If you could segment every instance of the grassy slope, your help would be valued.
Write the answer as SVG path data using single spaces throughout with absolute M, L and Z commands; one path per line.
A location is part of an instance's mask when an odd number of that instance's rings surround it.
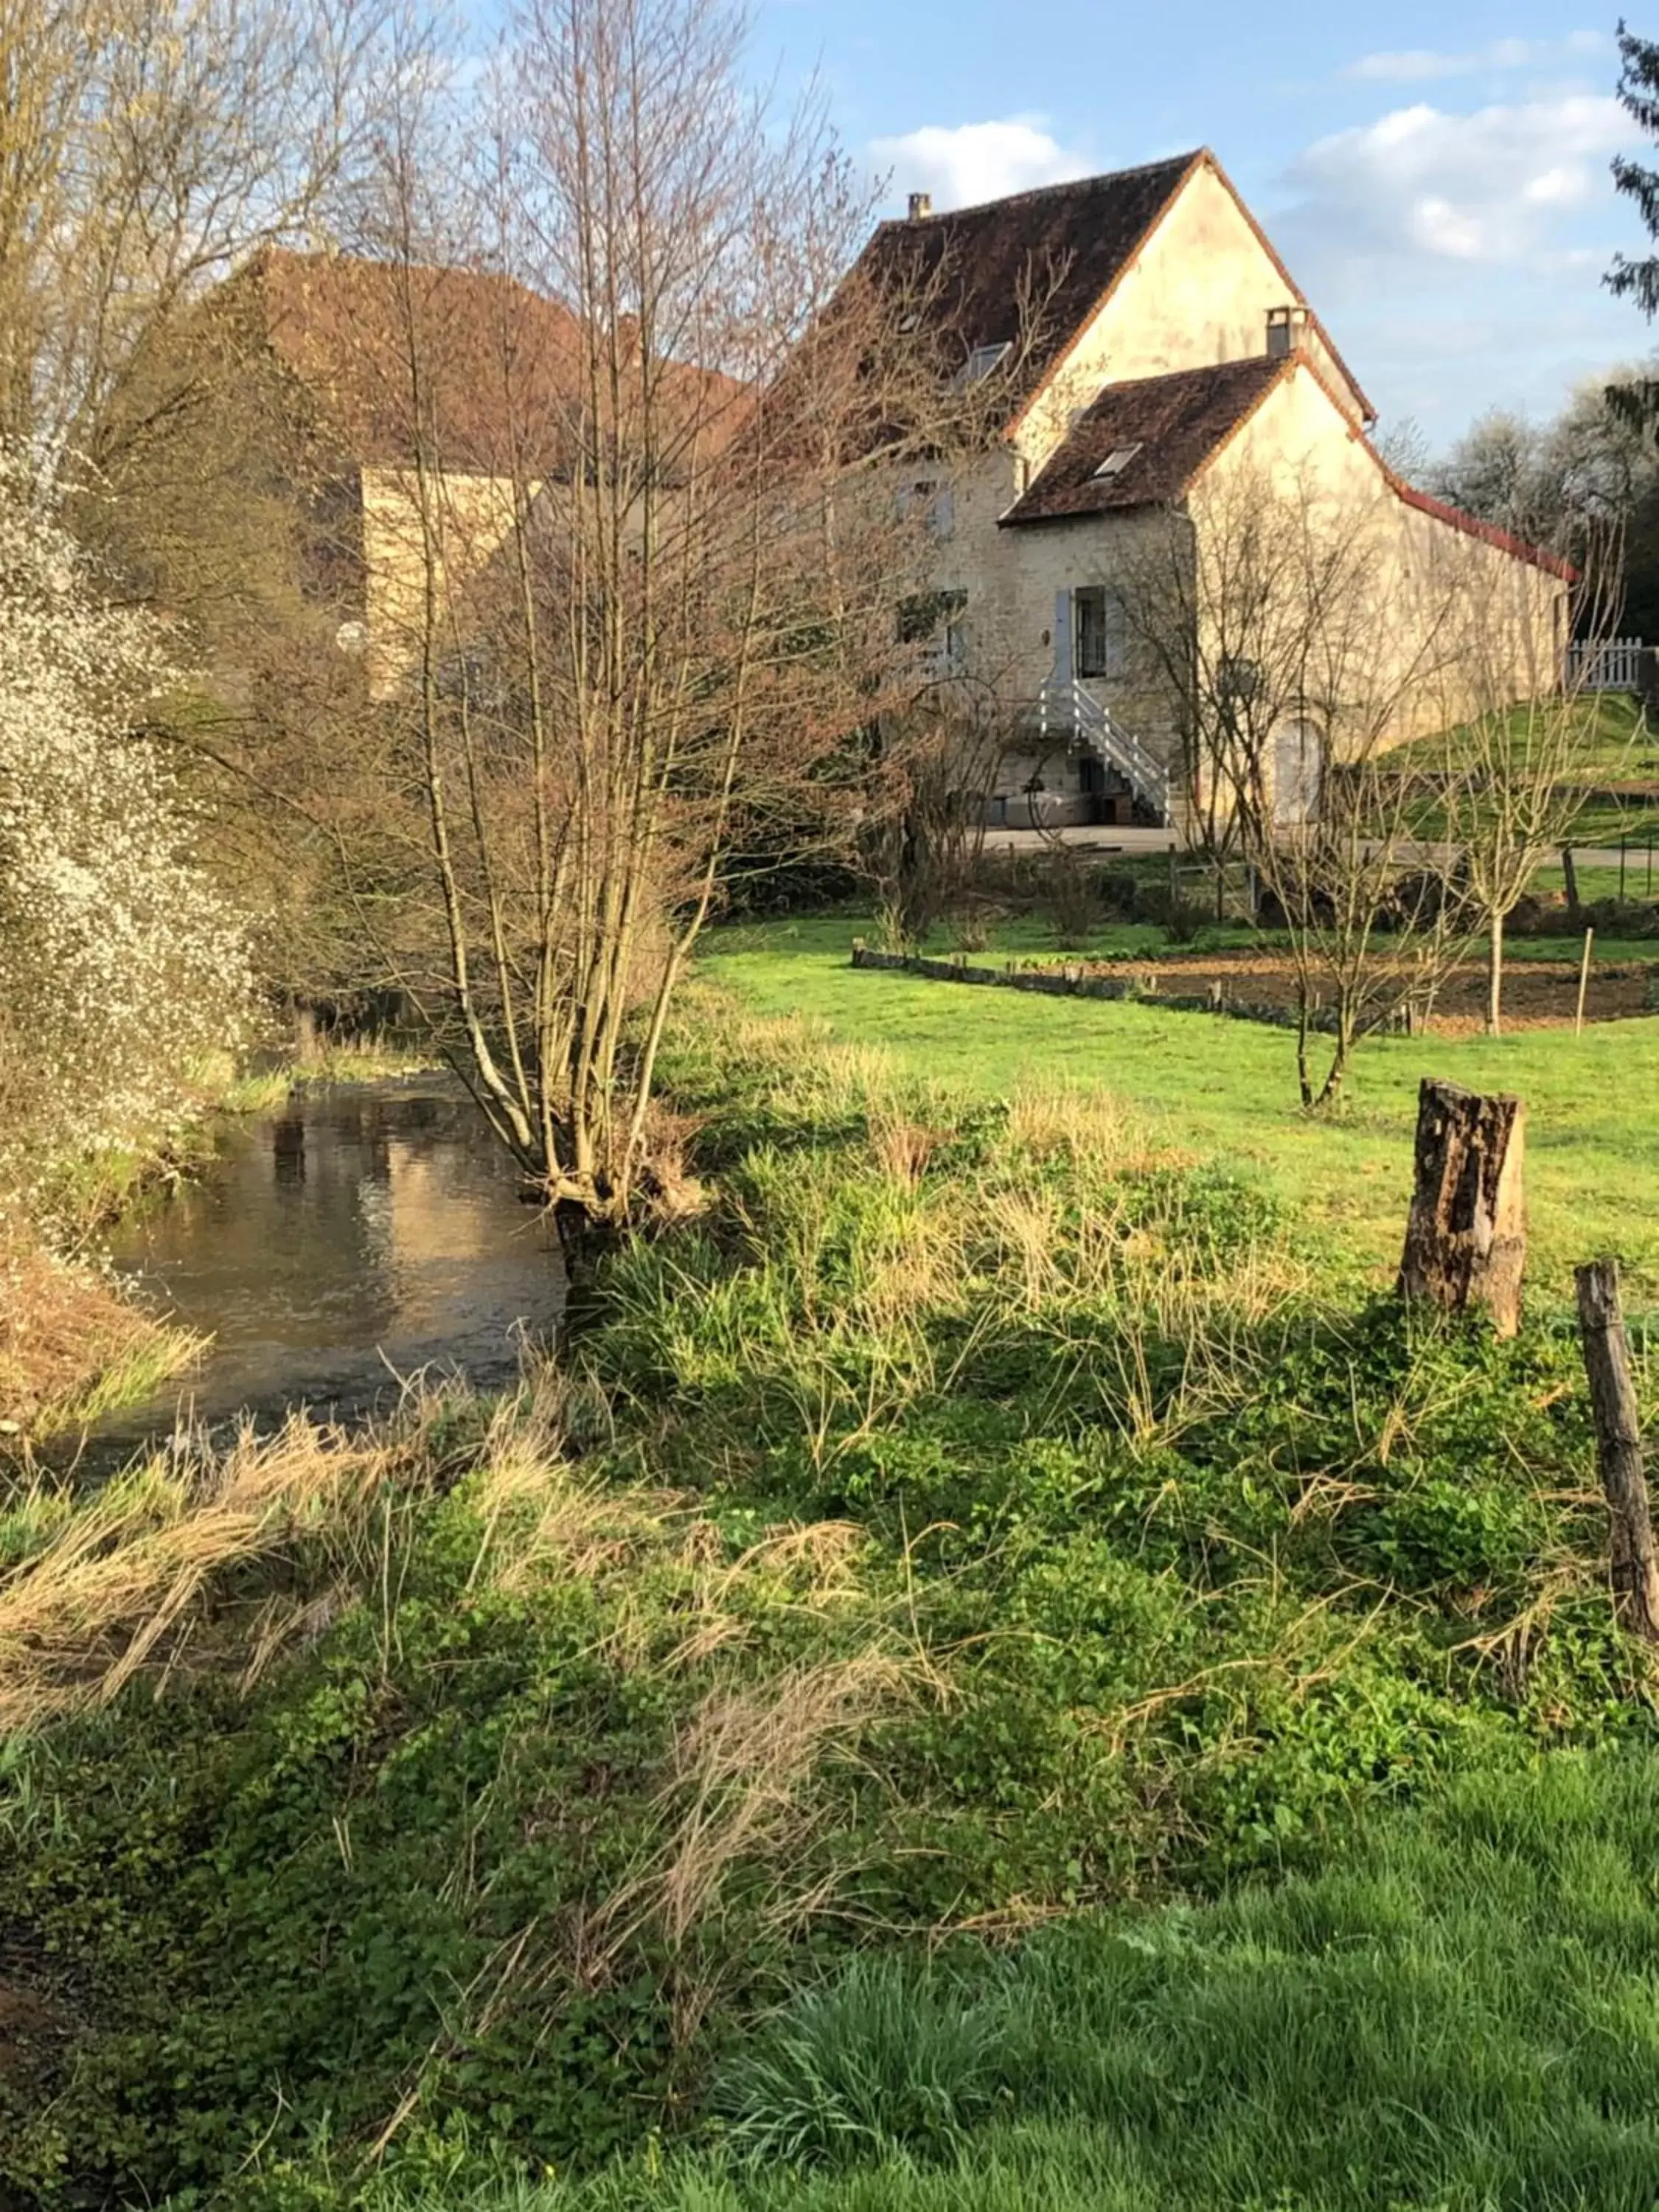
M 881 1045 L 911 1074 L 986 1096 L 1064 1085 L 1105 1091 L 1152 1111 L 1174 1142 L 1260 1174 L 1317 1224 L 1337 1231 L 1358 1261 L 1381 1272 L 1396 1257 L 1407 1195 L 1417 1082 L 1429 1073 L 1476 1088 L 1518 1091 L 1529 1103 L 1528 1165 L 1534 1297 L 1547 1306 L 1570 1298 L 1571 1264 L 1597 1251 L 1615 1250 L 1630 1264 L 1638 1296 L 1659 1300 L 1659 1121 L 1651 1104 L 1659 1069 L 1659 1019 L 1598 1025 L 1581 1037 L 1537 1030 L 1497 1040 L 1372 1040 L 1357 1057 L 1347 1110 L 1311 1121 L 1296 1109 L 1292 1037 L 1257 1024 L 1109 1003 L 1060 1002 L 854 971 L 846 963 L 853 937 L 870 925 L 842 917 L 728 928 L 708 939 L 708 966 L 760 1012 L 814 1016 L 840 1038 Z
M 1133 1115 L 1099 1100 L 1018 1106 L 936 1093 L 702 999 L 705 1044 L 677 1040 L 668 1076 L 718 1200 L 702 1222 L 615 1258 L 579 1374 L 494 1417 L 463 1399 L 433 1401 L 382 1448 L 349 1449 L 303 1431 L 197 1470 L 161 1462 L 96 1500 L 41 1491 L 0 1515 L 0 2189 L 49 2205 L 155 2203 L 300 2212 L 362 2203 L 366 2146 L 385 2138 L 398 2189 L 437 2212 L 508 2166 L 624 2164 L 575 2203 L 919 2212 L 1000 2203 L 1371 2212 L 1516 2201 L 1516 2172 L 1552 2176 L 1551 2205 L 1623 2207 L 1652 2172 L 1644 2019 L 1656 1830 L 1640 1665 L 1613 1632 L 1575 1347 L 1539 1329 L 1513 1345 L 1330 1302 L 1334 1277 L 1300 1228 L 1224 1171 L 1176 1169 Z M 759 2163 L 669 2171 L 640 2141 L 656 2124 L 715 2158 L 720 2126 Z M 48 2027 L 6 2051 L 10 1975 Z M 975 1936 L 1038 1928 L 1009 1966 Z M 916 1978 L 946 1930 L 945 1982 Z

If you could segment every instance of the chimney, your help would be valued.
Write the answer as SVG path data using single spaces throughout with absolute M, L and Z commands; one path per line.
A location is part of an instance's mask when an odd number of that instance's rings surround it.
M 933 213 L 931 195 L 922 191 L 912 191 L 908 197 L 908 219 L 913 222 L 929 218 Z

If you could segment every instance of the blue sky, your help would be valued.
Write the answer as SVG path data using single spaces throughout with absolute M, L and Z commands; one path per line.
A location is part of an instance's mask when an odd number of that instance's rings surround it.
M 1644 236 L 1607 175 L 1611 154 L 1640 143 L 1612 95 L 1617 69 L 1612 21 L 1525 0 L 1499 5 L 1402 3 L 1352 16 L 1302 0 L 1251 5 L 1245 0 L 757 0 L 756 60 L 778 64 L 786 86 L 818 70 L 841 138 L 876 172 L 892 172 L 891 206 L 916 187 L 949 206 L 1209 143 L 1253 207 L 1389 423 L 1410 416 L 1438 446 L 1491 405 L 1550 413 L 1577 380 L 1649 353 L 1659 335 L 1599 283 L 1614 248 L 1641 252 Z

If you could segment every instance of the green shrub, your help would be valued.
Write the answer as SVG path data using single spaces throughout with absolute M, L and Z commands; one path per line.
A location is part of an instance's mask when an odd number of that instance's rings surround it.
M 1140 882 L 1133 872 L 1124 869 L 1102 870 L 1098 878 L 1098 895 L 1104 911 L 1116 921 L 1132 921 L 1139 917 Z

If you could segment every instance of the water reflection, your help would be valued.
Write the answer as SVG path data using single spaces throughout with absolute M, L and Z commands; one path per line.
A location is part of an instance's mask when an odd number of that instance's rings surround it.
M 341 1418 L 360 1413 L 395 1389 L 392 1377 L 434 1362 L 460 1368 L 485 1388 L 514 1372 L 520 1335 L 547 1336 L 562 1305 L 562 1279 L 551 1228 L 517 1200 L 515 1172 L 471 1104 L 437 1079 L 296 1092 L 277 1115 L 234 1129 L 215 1173 L 122 1231 L 112 1257 L 170 1316 L 216 1339 L 205 1362 L 148 1406 L 112 1417 L 96 1433 L 104 1443 L 143 1437 L 170 1426 L 179 1410 L 211 1422 L 246 1408 L 268 1414 L 297 1401 Z

